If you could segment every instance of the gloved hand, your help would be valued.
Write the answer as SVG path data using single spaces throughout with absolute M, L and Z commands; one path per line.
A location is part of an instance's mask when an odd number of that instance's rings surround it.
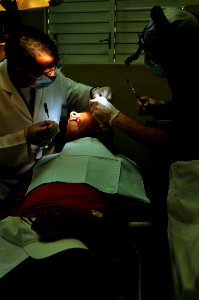
M 107 100 L 111 100 L 112 98 L 112 91 L 111 87 L 105 86 L 107 87 L 99 87 L 93 88 L 92 93 L 92 97 L 93 99 L 100 96 L 101 97 L 105 97 Z
M 28 143 L 36 145 L 40 147 L 47 145 L 53 140 L 58 133 L 60 131 L 59 126 L 56 122 L 48 120 L 44 121 L 42 121 L 31 126 L 25 129 L 25 133 L 26 137 Z
M 109 123 L 110 126 L 112 122 L 115 117 L 119 114 L 119 110 L 112 105 L 105 97 L 97 97 L 89 102 L 92 114 L 95 119 L 101 124 L 105 124 Z
M 165 103 L 164 101 L 160 101 L 146 96 L 142 96 L 141 98 L 140 96 L 140 100 L 137 100 L 137 110 L 140 115 L 153 115 L 160 106 L 160 105 L 164 105 Z

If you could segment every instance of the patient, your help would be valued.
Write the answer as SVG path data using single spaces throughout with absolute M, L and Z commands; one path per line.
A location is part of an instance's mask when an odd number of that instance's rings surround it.
M 100 126 L 97 122 L 92 116 L 90 112 L 84 112 L 78 113 L 74 111 L 72 111 L 68 120 L 67 125 L 66 132 L 69 140 L 72 140 L 89 136 L 93 137 L 94 136 L 96 137 L 97 134 L 99 134 L 100 130 L 103 131 L 103 129 L 107 131 L 105 132 L 111 131 L 111 127 L 109 128 Z
M 67 125 L 67 141 L 59 155 L 50 156 L 53 159 L 46 161 L 46 157 L 42 159 L 34 169 L 31 183 L 28 188 L 28 192 L 22 205 L 17 209 L 12 214 L 29 218 L 45 216 L 48 220 L 47 224 L 53 222 L 49 218 L 49 214 L 53 212 L 57 215 L 64 207 L 75 211 L 75 207 L 79 207 L 80 211 L 76 221 L 82 230 L 85 224 L 85 220 L 82 220 L 83 224 L 80 225 L 81 213 L 90 209 L 103 208 L 108 206 L 112 209 L 118 210 L 121 220 L 122 216 L 122 205 L 130 205 L 125 216 L 127 223 L 132 217 L 132 213 L 136 211 L 135 204 L 140 208 L 143 202 L 150 202 L 146 196 L 139 168 L 134 162 L 121 155 L 113 155 L 103 144 L 98 137 L 104 137 L 108 135 L 110 140 L 110 129 L 106 127 L 100 127 L 89 112 L 77 113 L 73 111 L 70 115 Z M 139 217 L 135 212 L 134 218 Z M 133 212 L 129 208 L 133 206 Z M 42 223 L 41 230 L 44 226 L 44 223 Z M 70 216 L 66 215 L 68 220 Z
M 67 125 L 66 136 L 67 141 L 59 155 L 46 162 L 38 164 L 34 169 L 32 179 L 25 197 L 20 197 L 27 190 L 20 191 L 17 203 L 9 212 L 10 217 L 0 222 L 5 226 L 6 222 L 16 224 L 24 216 L 26 221 L 31 221 L 29 226 L 25 221 L 23 232 L 28 228 L 31 232 L 31 226 L 39 235 L 37 243 L 40 251 L 43 242 L 52 247 L 51 241 L 55 243 L 56 252 L 51 250 L 51 256 L 43 255 L 42 259 L 28 258 L 24 266 L 20 266 L 2 279 L 3 285 L 10 284 L 9 278 L 15 278 L 13 274 L 22 276 L 25 284 L 31 287 L 31 281 L 27 279 L 27 275 L 41 287 L 43 294 L 50 296 L 57 293 L 63 294 L 68 282 L 70 290 L 78 293 L 78 287 L 82 288 L 80 297 L 88 299 L 113 299 L 114 290 L 110 278 L 114 275 L 109 273 L 111 269 L 107 269 L 105 256 L 110 254 L 114 257 L 121 251 L 125 251 L 128 241 L 128 231 L 127 226 L 129 221 L 148 217 L 148 204 L 139 170 L 135 163 L 122 156 L 113 155 L 99 140 L 110 141 L 110 128 L 100 127 L 88 112 L 84 113 L 71 112 Z M 81 211 L 91 211 L 97 213 L 97 220 L 92 213 L 93 220 L 92 227 L 85 223 L 85 218 L 81 218 Z M 99 226 L 98 217 L 100 212 L 106 220 L 110 219 L 111 223 L 105 222 L 104 228 Z M 77 240 L 77 245 L 73 244 L 73 249 L 68 249 L 67 240 L 72 238 Z M 57 250 L 59 240 L 66 237 L 66 247 Z M 92 296 L 98 289 L 99 280 L 101 289 L 95 297 Z M 74 203 L 82 209 L 74 211 Z M 32 250 L 31 245 L 28 253 L 31 257 Z M 75 218 L 76 226 L 70 223 Z M 80 295 L 73 295 L 74 299 L 78 299 Z M 83 246 L 79 246 L 79 241 L 83 242 Z M 16 235 L 17 227 L 13 225 Z M 49 291 L 43 288 L 48 285 Z M 69 212 L 74 213 L 73 218 Z M 77 268 L 76 273 L 72 268 Z M 39 257 L 40 253 L 35 254 Z
M 111 128 L 99 125 L 89 112 L 79 113 L 72 111 L 67 122 L 66 128 L 63 129 L 67 141 L 59 154 L 44 157 L 33 170 L 33 174 L 29 180 L 31 180 L 25 200 L 23 196 L 26 192 L 27 186 L 23 184 L 17 195 L 17 199 L 23 202 L 18 201 L 18 209 L 15 205 L 11 211 L 12 215 L 18 215 L 26 217 L 36 217 L 41 211 L 41 205 L 52 205 L 56 196 L 56 206 L 58 203 L 58 198 L 60 195 L 60 201 L 59 205 L 68 205 L 66 200 L 61 199 L 61 197 L 69 198 L 72 192 L 72 199 L 75 191 L 75 197 L 80 199 L 76 189 L 81 190 L 81 199 L 84 190 L 87 193 L 98 194 L 102 197 L 114 202 L 119 203 L 114 199 L 119 198 L 124 202 L 130 198 L 131 202 L 150 202 L 146 196 L 139 168 L 133 161 L 121 155 L 115 155 L 107 148 L 107 144 L 111 148 L 113 137 L 113 133 Z M 38 204 L 40 208 L 39 213 L 37 208 Z M 84 207 L 86 200 L 82 201 Z M 117 197 L 118 194 L 124 197 Z M 36 213 L 34 210 L 34 205 L 36 208 Z
M 60 133 L 56 136 L 55 141 L 55 147 L 57 152 L 61 151 L 66 142 L 80 138 L 87 137 L 96 137 L 101 140 L 103 144 L 105 144 L 107 148 L 110 148 L 113 152 L 113 145 L 114 133 L 112 128 L 108 125 L 101 125 L 92 117 L 91 112 L 82 112 L 78 113 L 72 110 L 68 118 L 62 118 L 60 122 Z
M 62 118 L 60 125 L 60 133 L 56 137 L 54 141 L 55 144 L 54 147 L 57 153 L 61 152 L 65 144 L 73 140 L 77 140 L 78 138 L 89 137 L 97 137 L 102 143 L 106 145 L 106 147 L 111 149 L 112 152 L 113 148 L 113 131 L 111 127 L 101 126 L 96 121 L 92 116 L 90 112 L 84 112 L 78 113 L 73 110 L 70 114 L 69 118 Z M 12 206 L 12 213 L 14 213 L 16 206 L 21 205 L 20 201 L 16 201 L 16 197 L 19 200 L 23 197 L 26 192 L 27 188 L 31 181 L 32 175 L 32 170 L 24 176 L 23 175 L 20 185 L 20 189 L 18 186 L 13 192 L 10 196 L 6 203 L 1 203 L 0 212 L 0 219 L 4 218 L 8 214 L 8 210 L 10 210 L 10 206 Z M 46 152 L 49 150 L 47 148 Z

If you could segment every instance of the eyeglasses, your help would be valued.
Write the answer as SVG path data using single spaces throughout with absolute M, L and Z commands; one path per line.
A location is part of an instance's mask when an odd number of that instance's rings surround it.
M 36 80 L 39 80 L 44 77 L 49 77 L 54 76 L 55 73 L 56 75 L 57 67 L 52 68 L 51 70 L 44 72 L 43 73 L 43 74 L 39 76 L 35 76 L 30 73 L 28 73 L 29 76 Z

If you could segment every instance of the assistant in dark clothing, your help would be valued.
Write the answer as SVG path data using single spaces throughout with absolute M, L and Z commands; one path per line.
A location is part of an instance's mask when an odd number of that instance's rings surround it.
M 142 51 L 144 51 L 144 63 L 150 73 L 167 79 L 172 95 L 172 99 L 167 102 L 153 99 L 143 95 L 138 101 L 138 112 L 142 115 L 153 115 L 153 122 L 146 124 L 129 117 L 120 111 L 106 100 L 98 98 L 90 101 L 91 110 L 94 117 L 101 123 L 108 123 L 124 132 L 130 137 L 145 146 L 149 149 L 149 159 L 142 169 L 142 172 L 147 195 L 149 197 L 153 214 L 152 223 L 154 231 L 154 258 L 150 267 L 157 270 L 155 276 L 159 283 L 156 284 L 156 293 L 160 299 L 157 288 L 160 287 L 161 299 L 168 299 L 168 295 L 162 293 L 162 286 L 166 281 L 163 275 L 168 266 L 167 253 L 167 196 L 169 184 L 169 172 L 171 163 L 177 160 L 190 160 L 199 158 L 199 144 L 197 140 L 199 128 L 198 116 L 199 106 L 198 79 L 197 73 L 199 69 L 199 23 L 197 18 L 192 14 L 185 10 L 172 7 L 161 8 L 160 6 L 154 6 L 151 10 L 151 20 L 140 35 L 138 45 L 138 51 L 126 59 L 125 63 L 128 65 L 133 61 L 137 60 Z M 163 122 L 157 121 L 162 119 L 170 121 L 162 126 Z M 154 268 L 153 261 L 162 268 Z M 152 291 L 152 297 L 154 300 L 154 294 Z

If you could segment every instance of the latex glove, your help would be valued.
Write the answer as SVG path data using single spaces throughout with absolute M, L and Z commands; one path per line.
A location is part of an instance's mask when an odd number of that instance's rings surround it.
M 56 122 L 48 120 L 47 120 L 35 124 L 25 129 L 25 133 L 27 140 L 28 143 L 36 145 L 40 147 L 50 144 L 55 137 L 58 133 L 60 131 L 59 126 Z
M 110 126 L 112 122 L 115 117 L 119 114 L 119 110 L 112 105 L 105 97 L 97 97 L 89 102 L 91 110 L 93 116 L 98 122 L 99 123 L 104 125 L 105 124 L 109 123 Z
M 100 97 L 98 96 L 103 97 L 104 97 L 108 100 L 111 100 L 112 98 L 112 91 L 111 87 L 105 86 L 107 87 L 98 87 L 94 88 L 92 92 L 93 98 Z
M 153 115 L 157 110 L 160 105 L 164 105 L 165 103 L 164 101 L 160 101 L 146 96 L 142 96 L 141 98 L 140 96 L 140 101 L 138 98 L 137 103 L 137 110 L 140 115 Z

